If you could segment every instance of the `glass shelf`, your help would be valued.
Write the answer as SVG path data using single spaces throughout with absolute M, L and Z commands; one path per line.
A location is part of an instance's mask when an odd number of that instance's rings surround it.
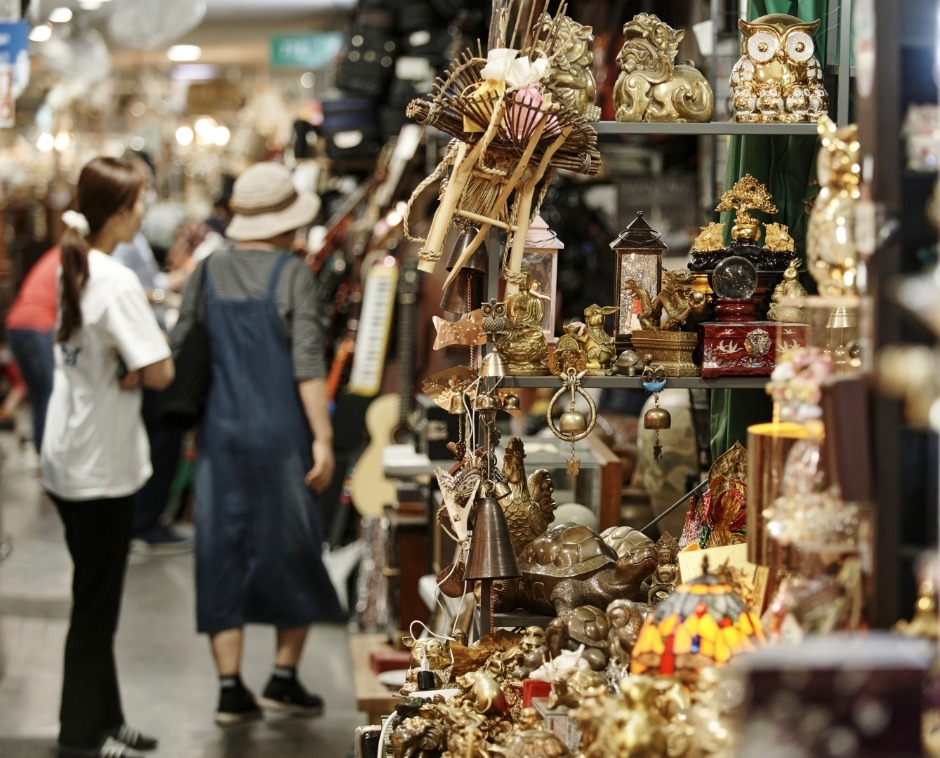
M 615 135 L 646 134 L 652 135 L 671 134 L 695 136 L 696 135 L 817 135 L 817 127 L 816 123 L 742 123 L 726 121 L 698 123 L 652 122 L 634 122 L 600 121 L 590 124 L 599 135 L 610 134 Z
M 769 380 L 768 376 L 736 377 L 727 377 L 711 379 L 704 379 L 698 376 L 692 377 L 668 377 L 667 388 L 692 389 L 741 389 L 764 388 Z M 631 377 L 618 375 L 612 376 L 585 376 L 580 380 L 584 388 L 642 388 L 642 380 L 641 376 Z M 560 387 L 560 381 L 557 377 L 546 375 L 544 376 L 506 376 L 500 380 L 500 387 Z

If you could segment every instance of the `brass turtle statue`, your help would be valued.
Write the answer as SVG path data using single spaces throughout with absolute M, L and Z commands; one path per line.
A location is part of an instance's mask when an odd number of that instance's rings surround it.
M 610 621 L 604 611 L 592 605 L 582 605 L 553 619 L 546 626 L 544 636 L 550 657 L 555 658 L 565 650 L 576 651 L 579 646 L 583 646 L 582 656 L 596 672 L 602 670 L 607 666 L 608 637 L 611 630 Z
M 529 543 L 520 554 L 518 563 L 521 574 L 519 578 L 497 583 L 494 589 L 496 611 L 508 611 L 521 607 L 527 610 L 548 615 L 559 615 L 584 605 L 592 605 L 604 610 L 611 601 L 618 598 L 642 600 L 641 585 L 657 566 L 657 556 L 654 543 L 648 537 L 634 538 L 637 544 L 620 555 L 598 534 L 587 526 L 573 523 L 563 523 L 553 527 Z

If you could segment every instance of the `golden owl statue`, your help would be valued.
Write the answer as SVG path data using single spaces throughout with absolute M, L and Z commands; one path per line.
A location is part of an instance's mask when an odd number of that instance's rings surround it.
M 813 37 L 819 26 L 820 21 L 806 22 L 786 14 L 769 14 L 749 22 L 739 19 L 739 27 L 742 33 L 741 56 L 732 69 L 729 93 L 732 111 L 737 122 L 815 122 L 828 109 L 828 96 L 824 87 L 822 68 L 816 56 Z

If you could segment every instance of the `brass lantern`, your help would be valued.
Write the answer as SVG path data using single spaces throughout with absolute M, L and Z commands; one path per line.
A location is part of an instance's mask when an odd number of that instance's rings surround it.
M 645 304 L 633 295 L 635 288 L 624 285 L 630 280 L 636 282 L 653 300 L 659 293 L 661 286 L 662 259 L 667 247 L 658 232 L 651 228 L 644 218 L 642 211 L 638 211 L 635 218 L 610 246 L 617 256 L 615 303 L 619 308 L 614 324 L 614 336 L 618 353 L 632 347 L 632 331 L 641 329 L 639 319 Z
M 532 222 L 526 235 L 523 256 L 523 267 L 528 269 L 531 283 L 539 285 L 536 292 L 546 299 L 542 324 L 542 330 L 548 345 L 555 343 L 557 271 L 558 267 L 558 252 L 564 245 L 539 214 L 538 214 Z

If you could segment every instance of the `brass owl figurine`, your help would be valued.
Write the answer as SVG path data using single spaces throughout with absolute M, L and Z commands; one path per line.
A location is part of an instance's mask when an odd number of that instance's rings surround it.
M 806 22 L 786 14 L 769 14 L 749 22 L 740 19 L 739 26 L 742 33 L 741 56 L 732 69 L 729 95 L 736 122 L 814 122 L 828 109 L 828 96 L 823 84 L 822 66 L 816 57 L 813 37 L 819 26 L 820 21 Z

